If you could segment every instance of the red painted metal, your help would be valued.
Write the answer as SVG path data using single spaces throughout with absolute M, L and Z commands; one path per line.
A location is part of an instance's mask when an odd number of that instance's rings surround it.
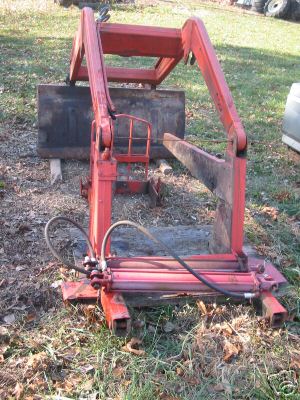
M 130 315 L 123 297 L 121 293 L 108 293 L 102 287 L 101 294 L 101 302 L 109 329 L 114 333 L 118 335 L 125 335 L 130 332 L 131 324 L 131 320 Z
M 75 301 L 84 301 L 82 300 L 91 301 L 100 301 L 100 290 L 95 290 L 90 284 L 90 279 L 81 279 L 77 281 L 72 281 L 62 282 L 61 287 L 63 296 L 63 300 L 72 302 Z
M 114 54 L 122 56 L 167 57 L 178 57 L 182 52 L 181 33 L 181 29 L 155 27 L 151 26 L 132 25 L 104 23 L 98 23 L 97 28 L 100 33 L 103 46 L 103 50 L 104 54 Z
M 182 39 L 185 59 L 191 51 L 196 58 L 197 62 L 218 112 L 221 121 L 229 137 L 236 141 L 236 150 L 240 152 L 245 150 L 247 145 L 247 141 L 245 133 L 237 112 L 229 89 L 220 65 L 204 25 L 202 21 L 195 17 L 187 20 L 182 29 Z
M 270 291 L 263 291 L 261 295 L 262 307 L 263 315 L 269 322 L 272 327 L 277 328 L 275 327 L 280 327 L 287 319 L 288 315 L 287 311 L 279 302 L 273 295 Z
M 108 267 L 108 272 L 98 274 L 101 281 L 101 285 L 110 291 L 134 292 L 157 292 L 192 292 L 210 294 L 216 296 L 217 293 L 209 289 L 183 268 L 173 259 L 166 257 L 133 257 L 129 258 L 117 257 L 111 257 L 107 259 Z M 237 262 L 233 260 L 231 255 L 219 255 L 224 258 L 227 258 L 227 262 L 222 262 L 214 255 L 209 254 L 207 255 L 197 255 L 183 258 L 194 270 L 213 282 L 234 292 L 247 292 L 257 293 L 275 290 L 286 284 L 286 280 L 283 276 L 272 264 L 268 263 L 264 264 L 262 259 L 250 258 L 249 261 L 251 272 L 240 272 Z M 82 298 L 82 292 L 87 290 L 86 297 L 91 298 L 96 295 L 96 291 L 89 286 L 86 290 L 84 287 L 89 281 L 85 279 L 79 284 L 72 282 L 63 284 L 66 296 L 72 299 L 78 299 Z
M 74 82 L 78 80 L 89 81 L 94 115 L 91 133 L 90 176 L 84 190 L 88 195 L 90 210 L 89 236 L 97 257 L 99 257 L 103 238 L 111 223 L 111 206 L 113 193 L 143 192 L 147 182 L 132 180 L 130 164 L 139 162 L 145 164 L 145 176 L 147 180 L 151 135 L 151 123 L 130 115 L 114 115 L 115 109 L 109 95 L 108 81 L 146 83 L 156 86 L 162 82 L 182 59 L 186 62 L 191 53 L 198 64 L 227 135 L 228 141 L 225 160 L 220 160 L 181 140 L 181 146 L 191 158 L 185 157 L 186 164 L 191 160 L 191 169 L 200 165 L 212 170 L 212 174 L 206 176 L 199 174 L 223 202 L 227 203 L 230 222 L 225 231 L 229 235 L 230 249 L 224 254 L 197 255 L 185 258 L 189 265 L 216 285 L 236 293 L 254 293 L 258 296 L 263 290 L 263 303 L 271 320 L 276 319 L 277 311 L 283 319 L 284 311 L 278 307 L 270 292 L 279 285 L 285 283 L 285 278 L 269 266 L 261 268 L 261 262 L 246 258 L 243 252 L 243 232 L 245 201 L 246 153 L 247 142 L 245 133 L 219 63 L 203 23 L 197 18 L 190 18 L 181 29 L 151 27 L 135 25 L 112 24 L 95 22 L 92 10 L 84 8 L 81 15 L 80 25 L 73 42 L 70 66 L 70 81 Z M 109 326 L 113 329 L 121 328 L 128 329 L 130 317 L 120 292 L 188 292 L 207 293 L 215 296 L 217 293 L 209 289 L 172 259 L 168 257 L 138 257 L 126 258 L 110 257 L 110 243 L 108 242 L 106 252 L 108 269 L 93 276 L 95 287 L 102 286 L 101 301 Z M 154 67 L 147 69 L 112 67 L 105 65 L 104 54 L 112 54 L 121 56 L 156 57 Z M 113 147 L 115 118 L 129 118 L 128 149 L 127 154 L 118 154 Z M 78 283 L 71 282 L 63 284 L 64 299 L 80 299 L 98 296 L 98 291 L 91 287 L 85 280 Z M 134 154 L 134 128 L 136 122 L 145 125 L 145 154 Z M 118 180 L 118 163 L 128 163 L 127 180 Z M 86 59 L 86 66 L 82 65 L 84 55 Z M 210 177 L 216 180 L 210 183 Z
M 232 210 L 232 223 L 231 238 L 232 252 L 235 253 L 239 256 L 243 256 L 243 247 L 244 225 L 245 198 L 246 182 L 246 159 L 243 157 L 233 156 L 233 186 L 232 191 L 233 195 Z
M 137 267 L 130 269 L 109 269 L 103 280 L 103 285 L 108 290 L 114 292 L 170 292 L 174 293 L 179 292 L 193 292 L 217 295 L 218 293 L 210 289 L 191 274 L 184 269 L 174 271 L 164 269 L 141 269 Z M 259 282 L 254 272 L 244 273 L 229 272 L 221 271 L 222 272 L 213 271 L 197 270 L 195 267 L 195 271 L 200 272 L 202 276 L 212 283 L 229 291 L 240 293 L 259 293 Z
M 120 163 L 128 163 L 127 174 L 127 180 L 129 180 L 131 173 L 131 163 L 140 163 L 145 164 L 145 180 L 149 179 L 148 178 L 148 172 L 149 168 L 150 154 L 151 136 L 152 126 L 149 122 L 145 120 L 131 115 L 122 114 L 115 115 L 116 119 L 128 119 L 130 128 L 129 127 L 128 148 L 127 154 L 122 154 L 113 152 L 114 158 Z M 142 140 L 144 139 L 146 143 L 145 150 L 145 154 L 133 154 L 133 143 L 135 139 Z M 144 125 L 146 128 L 146 136 L 144 137 L 139 136 L 138 139 L 134 137 L 134 122 Z

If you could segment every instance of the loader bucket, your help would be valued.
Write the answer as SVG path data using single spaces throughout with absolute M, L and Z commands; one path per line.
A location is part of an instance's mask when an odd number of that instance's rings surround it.
M 89 86 L 38 85 L 38 144 L 37 151 L 40 156 L 46 158 L 79 159 L 88 159 L 90 152 L 90 135 L 93 113 Z M 171 153 L 162 145 L 163 134 L 170 131 L 180 138 L 184 138 L 185 126 L 185 95 L 183 91 L 122 88 L 109 88 L 110 94 L 118 114 L 129 114 L 149 121 L 152 125 L 152 138 L 150 158 L 154 159 L 171 157 Z M 120 151 L 126 152 L 128 144 L 128 128 L 126 122 L 115 127 L 116 131 L 114 142 L 114 147 Z M 134 144 L 138 152 L 143 150 L 145 143 L 137 140 Z M 138 138 L 140 128 L 136 127 L 135 134 Z

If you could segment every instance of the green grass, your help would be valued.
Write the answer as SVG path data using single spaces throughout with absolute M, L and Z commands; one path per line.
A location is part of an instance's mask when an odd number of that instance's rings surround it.
M 176 2 L 166 3 L 151 7 L 113 7 L 111 22 L 115 22 L 180 27 L 189 16 L 196 15 L 203 19 L 215 49 L 249 139 L 248 162 L 246 231 L 248 238 L 261 254 L 270 259 L 283 271 L 293 285 L 284 300 L 288 308 L 296 314 L 293 329 L 299 320 L 300 283 L 299 201 L 300 179 L 299 163 L 281 143 L 281 124 L 286 100 L 291 84 L 300 80 L 300 55 L 299 24 L 240 13 L 235 8 L 221 7 L 211 3 L 185 2 L 184 6 Z M 45 371 L 47 385 L 38 389 L 37 395 L 61 393 L 77 400 L 84 391 L 84 384 L 92 377 L 93 381 L 91 392 L 98 392 L 100 399 L 110 398 L 123 400 L 174 399 L 186 400 L 246 398 L 257 399 L 274 399 L 274 387 L 267 378 L 277 369 L 274 359 L 281 358 L 281 368 L 288 368 L 287 349 L 298 349 L 282 334 L 271 351 L 274 358 L 266 370 L 263 365 L 269 355 L 265 353 L 263 344 L 256 347 L 259 336 L 254 327 L 250 336 L 258 353 L 254 364 L 243 365 L 239 375 L 232 374 L 225 379 L 223 367 L 208 376 L 203 371 L 199 354 L 195 356 L 195 338 L 200 320 L 196 308 L 186 306 L 182 309 L 165 308 L 139 315 L 148 322 L 141 334 L 147 357 L 138 358 L 121 350 L 125 340 L 112 337 L 104 326 L 94 333 L 80 321 L 79 314 L 69 317 L 67 311 L 57 315 L 56 320 L 60 327 L 56 332 L 51 332 L 55 323 L 52 319 L 42 321 L 36 334 L 42 337 L 42 345 L 34 348 L 35 353 L 44 350 L 60 371 L 67 370 L 67 378 L 74 374 L 82 379 L 68 391 L 56 385 L 51 368 Z M 18 9 L 14 12 L 4 6 L 10 2 L 6 0 L 0 8 L 0 122 L 1 126 L 32 126 L 37 122 L 36 87 L 39 83 L 63 82 L 67 73 L 73 36 L 78 25 L 79 11 L 75 8 L 65 9 L 54 6 L 49 0 L 47 10 Z M 187 119 L 187 135 L 191 141 L 201 144 L 201 139 L 222 138 L 224 134 L 203 81 L 196 66 L 185 66 L 181 63 L 163 85 L 185 89 L 187 100 L 186 109 L 194 114 Z M 107 58 L 107 62 L 114 64 L 148 66 L 149 60 Z M 14 346 L 11 357 L 30 354 L 29 337 Z M 67 346 L 80 348 L 80 352 L 66 365 L 61 362 L 61 355 Z M 167 320 L 175 321 L 180 330 L 167 336 L 160 327 Z M 204 148 L 213 152 L 221 152 L 225 146 L 205 143 Z M 264 211 L 264 206 L 279 209 L 276 221 Z M 93 364 L 91 376 L 82 372 L 82 364 Z M 200 379 L 200 383 L 190 383 L 195 372 Z M 215 390 L 216 386 L 222 380 L 225 390 Z M 185 357 L 171 361 L 168 359 L 182 353 Z M 179 367 L 184 369 L 184 379 L 176 372 Z M 153 332 L 148 330 L 149 324 L 158 328 Z M 240 384 L 240 392 L 233 391 Z

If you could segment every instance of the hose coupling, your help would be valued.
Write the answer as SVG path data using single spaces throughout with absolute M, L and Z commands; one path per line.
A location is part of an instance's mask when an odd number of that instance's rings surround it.
M 83 263 L 84 266 L 87 271 L 91 271 L 96 270 L 98 266 L 98 262 L 96 258 L 87 256 L 85 256 Z
M 107 270 L 107 264 L 106 260 L 102 260 L 100 266 L 101 271 L 103 272 Z
M 93 288 L 97 290 L 100 289 L 103 284 L 103 280 L 104 276 L 103 275 L 98 269 L 94 269 L 91 273 L 90 275 L 91 281 L 91 285 Z

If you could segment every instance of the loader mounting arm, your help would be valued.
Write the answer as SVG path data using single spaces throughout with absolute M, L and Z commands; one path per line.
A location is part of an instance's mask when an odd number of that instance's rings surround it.
M 241 152 L 246 150 L 247 142 L 245 133 L 237 112 L 229 89 L 209 37 L 202 21 L 195 17 L 188 19 L 181 29 L 105 23 L 95 22 L 93 11 L 86 7 L 82 12 L 79 28 L 74 39 L 70 67 L 70 81 L 89 81 L 90 85 L 97 129 L 101 124 L 103 145 L 110 147 L 111 134 L 108 127 L 109 110 L 113 112 L 114 107 L 110 98 L 107 82 L 137 83 L 148 84 L 155 86 L 159 85 L 170 73 L 183 58 L 186 63 L 191 52 L 194 55 L 208 88 L 218 113 L 229 139 L 235 140 L 236 151 Z M 148 69 L 105 67 L 103 54 L 111 54 L 128 57 L 134 56 L 143 57 L 157 57 L 154 68 Z M 86 56 L 86 66 L 81 65 L 84 55 Z

